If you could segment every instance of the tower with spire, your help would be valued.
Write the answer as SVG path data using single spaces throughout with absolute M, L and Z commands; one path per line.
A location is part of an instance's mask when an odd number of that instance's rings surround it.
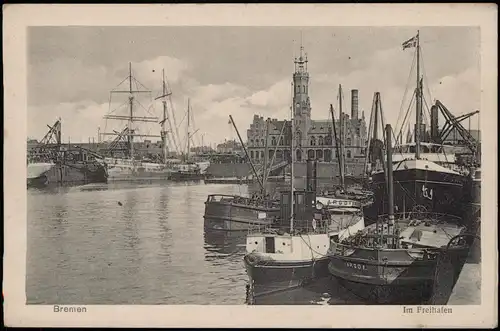
M 293 104 L 294 124 L 295 130 L 294 135 L 296 152 L 296 159 L 302 159 L 304 152 L 303 147 L 307 145 L 307 134 L 309 131 L 311 124 L 311 110 L 309 92 L 309 80 L 310 78 L 307 66 L 308 64 L 308 60 L 307 53 L 304 52 L 304 47 L 302 43 L 302 37 L 301 35 L 300 52 L 299 57 L 294 59 L 295 69 L 293 75 Z
M 270 124 L 267 128 L 266 119 L 256 114 L 247 132 L 249 158 L 254 162 L 262 163 L 272 159 L 276 153 L 275 162 L 290 159 L 286 156 L 290 154 L 290 138 L 294 139 L 294 160 L 301 163 L 307 159 L 315 159 L 321 162 L 335 162 L 333 130 L 331 118 L 322 120 L 313 120 L 309 94 L 310 75 L 308 71 L 308 56 L 304 49 L 301 34 L 300 39 L 300 52 L 294 59 L 293 83 L 291 93 L 294 130 L 292 137 L 288 134 L 283 136 L 281 134 L 285 121 L 270 118 Z M 347 169 L 351 171 L 349 165 L 355 157 L 362 156 L 366 135 L 366 128 L 364 115 L 358 119 L 358 90 L 352 90 L 351 105 L 352 120 L 348 114 L 344 113 L 345 133 L 345 153 L 347 164 Z M 337 118 L 335 126 L 338 132 L 340 125 Z M 269 148 L 266 149 L 266 143 Z
M 304 48 L 301 42 L 300 51 L 300 56 L 294 60 L 295 66 L 295 71 L 293 75 L 294 92 L 293 96 L 294 108 L 294 116 L 300 116 L 311 117 L 311 112 L 310 101 L 308 93 L 309 83 L 309 75 L 307 67 L 308 62 L 307 53 L 304 53 Z

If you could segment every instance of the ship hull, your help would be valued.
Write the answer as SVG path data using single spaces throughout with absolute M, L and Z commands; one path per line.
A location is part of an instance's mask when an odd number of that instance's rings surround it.
M 385 304 L 402 304 L 421 303 L 431 298 L 437 273 L 437 269 L 440 259 L 446 257 L 454 260 L 453 266 L 458 267 L 458 261 L 463 261 L 467 254 L 467 249 L 451 249 L 446 253 L 442 250 L 423 259 L 416 259 L 411 254 L 417 254 L 417 251 L 399 250 L 383 250 L 356 248 L 348 248 L 349 256 L 335 255 L 330 255 L 330 261 L 328 265 L 329 273 L 336 278 L 339 284 L 363 299 L 370 303 Z
M 205 229 L 213 230 L 232 231 L 245 231 L 256 226 L 263 226 L 273 224 L 274 218 L 279 216 L 279 208 L 268 208 L 246 205 L 234 204 L 231 199 L 228 201 L 205 201 L 204 225 Z
M 329 260 L 325 257 L 314 260 L 296 261 L 258 261 L 252 260 L 252 255 L 247 255 L 244 259 L 245 267 L 250 280 L 250 284 L 253 300 L 259 298 L 257 297 L 284 291 L 302 286 L 316 279 L 328 276 L 328 264 Z
M 122 170 L 120 171 L 110 171 L 109 174 L 108 181 L 129 181 L 152 180 L 168 180 L 170 175 L 170 171 L 157 171 L 153 172 L 151 171 L 134 171 L 130 170 L 128 171 Z
M 206 174 L 196 173 L 192 173 L 176 172 L 172 172 L 169 177 L 170 180 L 175 181 L 200 181 L 205 179 L 206 178 Z
M 51 165 L 50 167 L 46 167 L 38 174 L 36 170 L 32 171 L 33 167 L 37 167 L 36 163 L 28 165 L 28 170 L 27 187 L 43 187 L 51 185 L 79 184 L 98 183 L 107 183 L 107 171 L 104 165 L 91 165 L 76 163 L 75 164 Z
M 403 300 L 417 299 L 417 301 L 429 296 L 436 267 L 436 260 L 422 261 L 415 261 L 405 250 L 389 251 L 383 251 L 355 248 L 349 257 L 336 255 L 331 256 L 328 267 L 329 271 L 339 282 L 343 286 L 365 300 L 375 303 L 397 303 Z
M 457 173 L 449 173 L 416 169 L 408 169 L 393 170 L 394 184 L 394 204 L 396 212 L 425 211 L 458 216 L 463 216 L 464 190 L 465 176 Z M 385 214 L 388 210 L 388 194 L 384 173 L 373 174 L 373 181 L 372 185 L 374 192 L 375 200 L 370 209 L 374 208 L 376 214 Z

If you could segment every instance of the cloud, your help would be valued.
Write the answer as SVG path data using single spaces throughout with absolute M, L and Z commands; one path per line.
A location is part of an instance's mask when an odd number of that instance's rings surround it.
M 77 103 L 87 100 L 92 100 L 99 103 L 103 103 L 109 99 L 109 91 L 113 89 L 128 76 L 128 62 L 106 67 L 97 65 L 92 66 L 85 64 L 82 60 L 74 58 L 53 58 L 48 61 L 30 64 L 28 76 L 28 104 L 34 106 L 71 102 Z M 181 79 L 183 74 L 191 69 L 187 62 L 169 56 L 161 56 L 151 59 L 132 63 L 133 76 L 149 89 L 157 91 L 161 90 L 161 71 L 163 68 L 170 84 L 177 84 Z
M 97 136 L 97 126 L 105 127 L 102 118 L 108 110 L 109 91 L 127 76 L 129 57 L 137 80 L 153 91 L 152 95 L 139 100 L 147 108 L 152 104 L 155 116 L 160 115 L 161 103 L 150 100 L 161 93 L 161 70 L 164 68 L 172 93 L 171 97 L 181 140 L 185 140 L 185 116 L 188 97 L 193 110 L 195 129 L 199 129 L 196 140 L 201 141 L 201 134 L 205 134 L 204 141 L 219 142 L 225 139 L 237 138 L 234 130 L 228 123 L 228 115 L 232 115 L 243 138 L 255 115 L 288 120 L 290 101 L 290 82 L 293 75 L 291 41 L 299 31 L 271 30 L 257 33 L 255 29 L 245 30 L 243 39 L 234 30 L 223 39 L 220 32 L 209 34 L 214 42 L 207 42 L 194 52 L 191 44 L 202 45 L 187 37 L 208 40 L 201 30 L 196 33 L 190 31 L 183 32 L 189 43 L 183 43 L 177 32 L 172 33 L 172 39 L 166 39 L 164 32 L 158 32 L 154 42 L 145 42 L 138 54 L 128 45 L 130 37 L 124 38 L 122 49 L 114 40 L 123 34 L 117 32 L 108 44 L 102 43 L 100 51 L 92 42 L 88 46 L 96 57 L 80 55 L 83 46 L 73 40 L 53 39 L 51 44 L 39 43 L 44 51 L 30 59 L 28 82 L 28 114 L 30 135 L 40 139 L 46 132 L 46 124 L 51 124 L 60 115 L 63 120 L 63 136 L 87 141 L 88 136 Z M 386 121 L 395 125 L 401 112 L 405 112 L 416 82 L 415 71 L 409 76 L 413 58 L 413 50 L 402 51 L 400 44 L 407 36 L 399 29 L 377 32 L 347 28 L 335 36 L 322 28 L 310 32 L 308 40 L 313 40 L 305 48 L 309 52 L 310 92 L 313 119 L 329 119 L 329 103 L 333 104 L 338 114 L 338 85 L 342 84 L 344 94 L 343 111 L 350 114 L 350 89 L 359 89 L 359 115 L 364 111 L 368 123 L 374 92 L 380 92 Z M 464 42 L 474 46 L 472 32 L 469 37 L 460 30 L 449 31 L 437 42 L 426 43 L 424 70 L 426 77 L 424 82 L 432 92 L 432 97 L 441 100 L 456 116 L 480 108 L 479 54 L 475 47 L 463 47 Z M 172 46 L 167 54 L 158 44 L 158 40 Z M 127 101 L 124 94 L 122 99 L 112 99 L 113 107 Z M 408 95 L 404 105 L 400 106 L 408 83 Z M 257 42 L 266 44 L 258 50 L 253 47 Z M 152 123 L 151 131 L 159 131 L 158 124 Z M 72 52 L 67 52 L 68 44 L 75 46 Z
M 265 90 L 258 91 L 254 93 L 246 99 L 249 107 L 266 108 L 270 110 L 277 109 L 290 104 L 291 92 L 291 78 L 281 80 Z

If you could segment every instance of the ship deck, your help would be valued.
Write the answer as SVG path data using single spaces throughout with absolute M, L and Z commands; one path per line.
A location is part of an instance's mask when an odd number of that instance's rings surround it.
M 398 246 L 404 249 L 409 248 L 440 248 L 447 245 L 451 239 L 459 235 L 463 232 L 464 228 L 451 220 L 447 222 L 448 217 L 455 218 L 451 216 L 433 213 L 426 213 L 423 215 L 404 217 L 406 215 L 396 215 L 400 217 L 394 221 L 394 232 L 386 219 L 370 225 L 366 227 L 361 231 L 345 239 L 341 244 L 347 246 L 354 245 L 361 248 L 384 249 L 391 249 L 389 244 L 396 240 L 400 243 Z

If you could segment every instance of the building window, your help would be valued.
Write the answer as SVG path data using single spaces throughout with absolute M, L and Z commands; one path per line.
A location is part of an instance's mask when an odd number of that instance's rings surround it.
M 269 158 L 271 161 L 274 155 L 274 151 L 273 150 L 269 150 Z
M 301 133 L 302 132 L 298 131 L 296 133 L 296 142 L 297 146 L 300 146 L 301 145 L 302 135 L 301 137 Z
M 356 135 L 358 135 L 359 137 L 360 133 L 360 129 L 358 126 L 356 129 Z
M 316 151 L 316 159 L 321 160 L 323 157 L 323 150 L 319 149 L 317 150 Z
M 254 151 L 250 151 L 250 158 L 253 159 L 254 157 Z
M 271 142 L 272 146 L 275 146 L 276 144 L 276 137 L 273 136 Z
M 250 139 L 250 145 L 252 146 L 254 144 L 254 140 L 252 139 Z
M 331 150 L 327 149 L 325 150 L 324 151 L 324 160 L 325 162 L 329 162 L 331 161 L 331 157 L 332 155 Z
M 260 155 L 261 153 L 261 158 L 264 158 L 264 151 L 261 151 Z
M 300 149 L 297 149 L 296 152 L 296 161 L 300 162 L 302 159 L 302 154 Z
M 351 146 L 352 144 L 351 138 L 347 138 L 347 146 Z
M 283 137 L 281 137 L 280 140 L 279 145 L 283 146 L 284 144 Z
M 349 150 L 347 150 L 347 158 L 351 158 L 351 151 Z
M 321 135 L 318 139 L 318 145 L 324 145 L 324 141 L 322 136 Z
M 261 139 L 261 145 L 264 146 L 265 146 L 265 142 L 264 139 Z
M 316 144 L 316 138 L 313 136 L 311 136 L 310 143 L 311 146 L 315 146 Z
M 332 145 L 332 137 L 331 135 L 327 135 L 325 138 L 325 145 L 329 145 L 328 146 Z
M 315 158 L 315 151 L 313 149 L 309 149 L 311 150 L 308 150 L 308 159 L 312 159 L 311 160 Z
M 259 159 L 259 155 L 260 155 L 259 151 L 256 151 L 255 154 L 255 159 Z

